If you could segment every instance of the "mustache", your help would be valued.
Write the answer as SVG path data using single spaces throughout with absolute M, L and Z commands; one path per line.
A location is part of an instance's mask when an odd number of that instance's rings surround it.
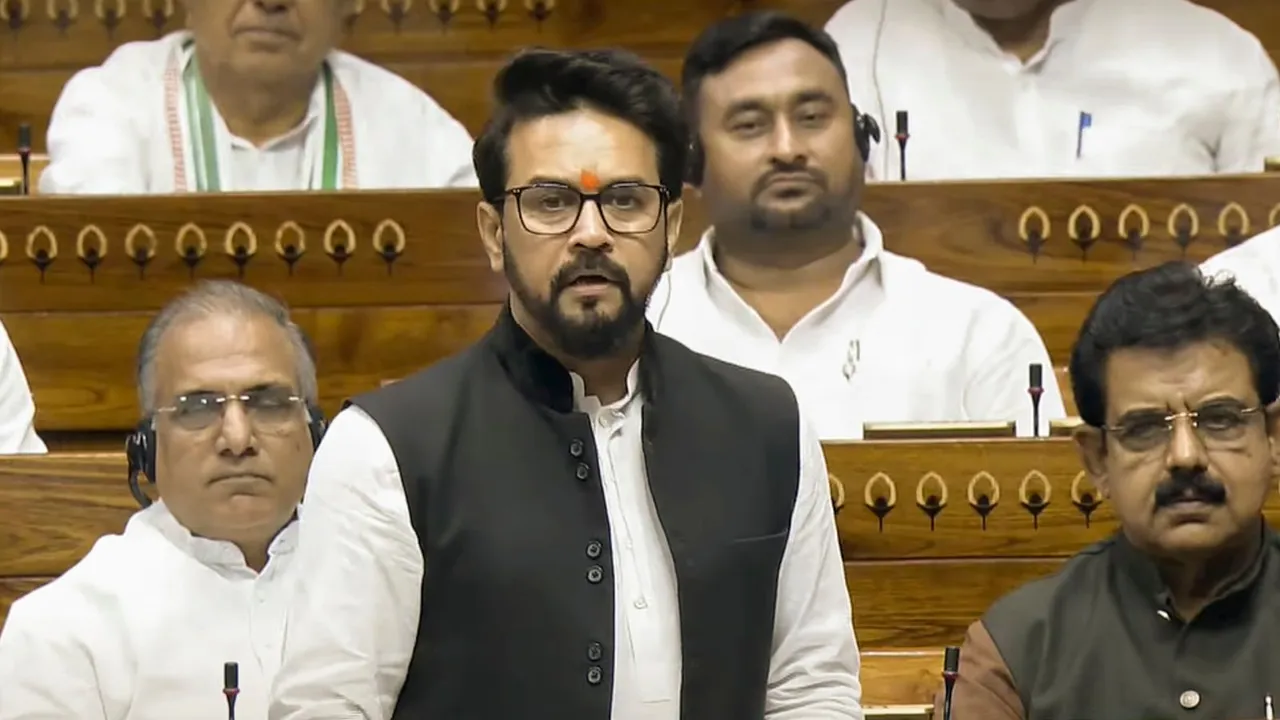
M 1193 469 L 1189 470 L 1176 470 L 1155 489 L 1155 503 L 1157 508 L 1169 507 L 1180 501 L 1191 500 L 1216 505 L 1226 503 L 1226 487 L 1202 469 Z
M 828 176 L 820 170 L 797 164 L 777 164 L 773 170 L 760 177 L 754 185 L 752 192 L 753 196 L 762 194 L 772 182 L 783 176 L 805 176 L 825 190 L 829 188 Z
M 572 261 L 561 268 L 553 279 L 552 288 L 554 293 L 558 293 L 580 279 L 586 277 L 599 277 L 610 283 L 624 287 L 629 286 L 630 279 L 626 270 L 599 251 L 578 253 Z

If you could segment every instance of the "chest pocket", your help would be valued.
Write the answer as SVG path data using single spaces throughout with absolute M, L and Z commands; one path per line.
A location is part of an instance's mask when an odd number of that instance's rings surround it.
M 1091 126 L 1084 131 L 1079 162 L 1080 168 L 1098 176 L 1124 176 L 1211 172 L 1214 158 L 1194 132 L 1176 117 L 1157 117 L 1149 113 L 1133 111 L 1107 111 L 1094 114 Z

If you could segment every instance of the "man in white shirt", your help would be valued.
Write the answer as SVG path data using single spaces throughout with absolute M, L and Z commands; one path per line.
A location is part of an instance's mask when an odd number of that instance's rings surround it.
M 887 252 L 879 228 L 857 208 L 863 192 L 863 148 L 871 146 L 870 125 L 848 101 L 838 52 L 827 34 L 777 12 L 743 14 L 712 26 L 692 45 L 683 70 L 685 101 L 699 146 L 690 168 L 712 225 L 694 250 L 676 259 L 648 308 L 653 327 L 702 353 L 786 378 L 823 439 L 858 439 L 866 422 L 1014 421 L 1020 435 L 1032 435 L 1032 407 L 1028 393 L 1031 364 L 1042 365 L 1041 431 L 1065 412 L 1044 343 L 1028 319 L 1007 301 L 986 290 L 931 273 L 920 262 Z
M 296 515 L 313 449 L 324 427 L 317 409 L 315 367 L 302 334 L 279 303 L 248 287 L 225 281 L 201 285 L 161 310 L 142 339 L 138 367 L 139 400 L 147 416 L 129 441 L 130 485 L 145 509 L 131 517 L 123 534 L 101 537 L 89 554 L 61 577 L 15 602 L 0 635 L 0 720 L 222 720 L 229 715 L 223 695 L 224 663 L 237 662 L 240 717 L 264 718 L 271 681 L 278 664 L 293 576 L 289 566 L 296 539 Z M 160 501 L 152 504 L 136 483 L 139 471 L 157 485 Z
M 1280 226 L 1261 233 L 1238 245 L 1215 255 L 1201 265 L 1202 273 L 1212 276 L 1223 273 L 1233 276 L 1237 285 L 1248 293 L 1280 323 Z
M 23 454 L 44 454 L 47 450 L 46 446 L 34 429 L 35 406 L 32 394 L 19 356 L 4 326 L 0 323 L 0 455 Z
M 470 162 L 471 139 L 465 128 L 420 89 L 391 72 L 336 48 L 353 7 L 352 0 L 201 0 L 186 3 L 189 28 L 150 42 L 130 42 L 116 49 L 101 66 L 81 70 L 66 85 L 55 108 L 47 137 L 50 162 L 38 181 L 42 194 L 158 194 L 175 192 L 270 191 L 469 187 L 476 185 Z
M 476 165 L 484 198 L 476 212 L 490 266 L 506 275 L 512 293 L 493 330 L 474 347 L 395 384 L 357 398 L 337 417 L 312 466 L 301 524 L 298 588 L 270 720 L 570 718 L 574 720 L 861 720 L 859 665 L 821 446 L 801 421 L 794 395 L 775 377 L 711 360 L 645 328 L 644 306 L 679 234 L 688 137 L 674 86 L 658 72 L 624 51 L 531 51 L 515 57 L 495 80 L 495 114 L 476 144 Z
M 896 132 L 898 112 L 907 112 L 906 180 L 939 180 L 985 178 L 1155 176 L 1261 172 L 1266 158 L 1280 154 L 1280 81 L 1274 64 L 1257 38 L 1219 13 L 1188 0 L 851 0 L 835 13 L 825 28 L 837 41 L 847 67 L 852 100 Z M 903 154 L 895 141 L 875 149 L 868 169 L 875 180 L 900 180 L 903 176 Z

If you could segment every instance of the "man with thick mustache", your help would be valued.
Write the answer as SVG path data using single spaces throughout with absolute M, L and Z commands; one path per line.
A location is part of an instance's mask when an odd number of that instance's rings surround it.
M 802 407 L 823 439 L 857 439 L 867 422 L 1013 421 L 1021 435 L 1033 435 L 1031 406 L 1027 396 L 1029 365 L 1037 363 L 1044 369 L 1040 435 L 1065 412 L 1044 344 L 1032 323 L 1009 302 L 987 290 L 932 273 L 919 262 L 888 251 L 879 227 L 858 209 L 863 193 L 863 164 L 876 134 L 871 121 L 851 105 L 838 49 L 826 33 L 778 12 L 751 12 L 716 23 L 692 44 L 683 69 L 684 104 L 695 146 L 688 179 L 698 187 L 711 225 L 696 248 L 676 259 L 648 310 L 655 329 L 715 358 L 784 377 L 794 388 Z
M 953 702 L 955 720 L 1047 720 L 1057 718 L 1113 718 L 1198 717 L 1232 720 L 1261 719 L 1280 694 L 1277 593 L 1280 583 L 1280 542 L 1264 520 L 1263 509 L 1275 482 L 1280 434 L 1280 333 L 1271 315 L 1232 282 L 1209 279 L 1189 264 L 1172 263 L 1123 277 L 1098 299 L 1079 334 L 1070 365 L 1076 402 L 1084 423 L 1075 437 L 1085 469 L 1120 521 L 1114 537 L 1081 551 L 1056 574 L 1023 587 L 996 603 L 966 634 Z
M 0 717 L 4 720 L 223 720 L 229 712 L 221 692 L 224 662 L 238 663 L 240 694 L 236 705 L 242 717 L 261 718 L 266 712 L 272 678 L 279 663 L 286 611 L 294 576 L 291 565 L 297 530 L 295 520 L 313 450 L 323 428 L 316 399 L 316 367 L 304 336 L 279 302 L 247 286 L 221 280 L 201 285 L 162 308 L 142 337 L 137 367 L 138 397 L 145 417 L 129 442 L 130 466 L 155 484 L 161 501 L 154 503 L 130 478 L 136 497 L 147 507 L 131 517 L 123 533 L 101 538 L 85 558 L 57 580 L 16 601 L 0 634 Z
M 478 229 L 492 268 L 510 281 L 509 300 L 490 333 L 475 346 L 398 383 L 358 398 L 337 417 L 313 465 L 301 523 L 300 570 L 307 579 L 289 619 L 286 654 L 269 720 L 405 719 L 510 720 L 861 720 L 859 665 L 821 446 L 800 420 L 796 400 L 784 381 L 697 355 L 646 326 L 643 309 L 679 234 L 688 137 L 674 87 L 659 73 L 623 51 L 531 51 L 517 55 L 495 78 L 495 113 L 475 146 L 474 161 L 485 199 L 477 209 Z

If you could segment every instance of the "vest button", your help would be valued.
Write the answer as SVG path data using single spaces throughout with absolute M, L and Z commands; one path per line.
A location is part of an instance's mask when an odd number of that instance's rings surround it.
M 1189 710 L 1197 707 L 1200 702 L 1200 697 L 1199 693 L 1193 690 L 1187 690 L 1180 695 L 1179 702 L 1182 707 Z
M 600 557 L 602 553 L 602 543 L 597 540 L 592 540 L 587 544 L 586 551 L 587 558 L 596 559 Z
M 596 666 L 589 667 L 587 674 L 587 682 L 592 685 L 597 685 L 601 682 L 603 673 L 600 667 Z
M 597 565 L 593 565 L 587 572 L 586 577 L 589 583 L 594 584 L 600 583 L 603 577 L 603 569 Z
M 585 463 L 579 463 L 576 469 L 576 478 L 583 481 L 587 480 L 590 475 L 590 467 Z
M 593 642 L 589 644 L 587 651 L 587 659 L 594 662 L 600 660 L 603 655 L 603 646 L 597 642 Z
M 584 450 L 584 445 L 581 439 L 574 439 L 570 444 L 569 451 L 572 457 L 577 458 L 582 457 Z

